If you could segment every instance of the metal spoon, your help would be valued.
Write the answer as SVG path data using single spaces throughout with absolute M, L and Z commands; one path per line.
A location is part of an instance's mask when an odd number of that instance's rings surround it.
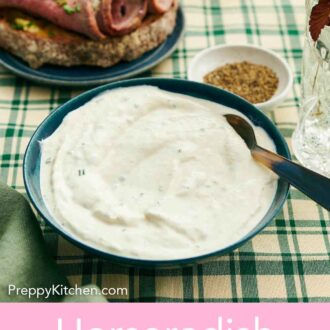
M 243 139 L 250 150 L 253 158 L 274 172 L 280 177 L 284 179 L 330 212 L 330 179 L 295 163 L 281 156 L 263 148 L 257 145 L 256 138 L 252 126 L 245 120 L 239 116 L 229 114 L 225 116 L 228 122 L 241 137 Z

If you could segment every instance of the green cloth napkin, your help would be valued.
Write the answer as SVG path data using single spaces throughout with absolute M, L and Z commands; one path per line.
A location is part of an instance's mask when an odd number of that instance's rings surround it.
M 39 302 L 44 301 L 55 302 L 59 301 L 74 302 L 106 302 L 105 298 L 101 295 L 91 296 L 77 296 L 63 297 L 56 294 L 52 295 L 47 299 L 44 297 L 38 299 L 34 295 L 30 299 L 26 296 L 21 294 L 17 295 L 12 292 L 9 296 L 9 284 L 18 288 L 50 288 L 54 285 L 60 285 L 69 286 L 67 279 L 61 274 L 56 264 L 47 251 L 39 225 L 29 204 L 25 198 L 13 189 L 0 182 L 0 302 Z

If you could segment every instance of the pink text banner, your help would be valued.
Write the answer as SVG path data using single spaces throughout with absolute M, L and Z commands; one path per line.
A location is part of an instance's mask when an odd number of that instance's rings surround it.
M 0 329 L 9 330 L 330 330 L 330 304 L 0 304 Z

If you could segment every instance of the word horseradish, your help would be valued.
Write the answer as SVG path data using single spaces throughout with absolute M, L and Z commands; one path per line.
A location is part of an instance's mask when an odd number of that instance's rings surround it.
M 235 321 L 231 318 L 226 319 L 219 315 L 218 319 L 218 323 L 217 328 L 208 328 L 204 330 L 271 330 L 270 328 L 266 328 L 261 326 L 261 324 L 259 316 L 255 316 L 253 320 L 248 327 L 239 327 L 235 326 Z M 101 327 L 96 328 L 84 327 L 82 319 L 76 319 L 75 329 L 65 327 L 65 322 L 61 317 L 57 321 L 57 330 L 139 330 L 136 328 L 126 328 L 122 327 L 100 328 Z M 153 327 L 151 328 L 147 328 L 144 330 L 196 330 L 190 327 L 184 328 L 175 328 L 171 327 L 165 328 L 157 328 Z M 250 328 L 251 323 L 252 325 Z
M 214 103 L 178 94 L 166 92 L 150 85 L 112 90 L 98 96 L 80 108 L 68 114 L 54 134 L 42 142 L 41 177 L 41 189 L 44 200 L 50 212 L 62 227 L 81 241 L 100 250 L 127 257 L 160 260 L 186 258 L 213 252 L 236 242 L 246 235 L 261 221 L 272 203 L 277 185 L 277 179 L 267 170 L 254 161 L 246 145 L 224 118 L 222 114 L 239 112 Z M 275 149 L 272 141 L 262 129 L 255 127 L 258 143 L 269 149 Z

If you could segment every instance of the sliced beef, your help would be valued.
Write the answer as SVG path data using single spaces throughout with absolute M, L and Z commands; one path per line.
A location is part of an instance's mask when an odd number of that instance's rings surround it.
M 162 14 L 168 11 L 171 7 L 173 3 L 173 0 L 148 0 L 148 10 L 151 14 L 152 13 Z
M 101 3 L 97 17 L 100 28 L 102 32 L 108 35 L 118 36 L 127 34 L 133 31 L 138 28 L 141 24 L 147 12 L 147 0 L 101 0 Z
M 91 66 L 109 67 L 121 61 L 132 61 L 158 46 L 164 42 L 168 36 L 172 33 L 176 23 L 177 7 L 173 6 L 165 15 L 149 15 L 137 30 L 127 36 L 110 38 L 100 41 L 89 40 L 77 34 L 55 27 L 51 24 L 45 24 L 44 20 L 31 18 L 29 15 L 23 15 L 19 12 L 9 9 L 1 11 L 0 20 L 0 47 L 10 52 L 28 62 L 31 67 L 37 68 L 47 63 L 63 66 L 87 65 Z M 34 27 L 39 27 L 30 32 L 13 28 L 12 22 L 14 17 L 19 17 L 34 23 Z
M 0 8 L 14 8 L 23 10 L 27 13 L 44 18 L 60 27 L 83 34 L 94 40 L 104 39 L 106 35 L 115 36 L 120 36 L 128 34 L 135 30 L 140 26 L 148 11 L 153 14 L 162 14 L 170 10 L 174 0 L 0 0 Z
M 93 6 L 92 1 L 88 0 L 68 0 L 64 1 L 58 0 L 0 0 L 0 7 L 15 8 L 23 10 L 28 13 L 34 15 L 44 18 L 59 26 L 85 35 L 95 40 L 103 39 L 105 36 L 99 29 L 96 19 L 96 15 Z

